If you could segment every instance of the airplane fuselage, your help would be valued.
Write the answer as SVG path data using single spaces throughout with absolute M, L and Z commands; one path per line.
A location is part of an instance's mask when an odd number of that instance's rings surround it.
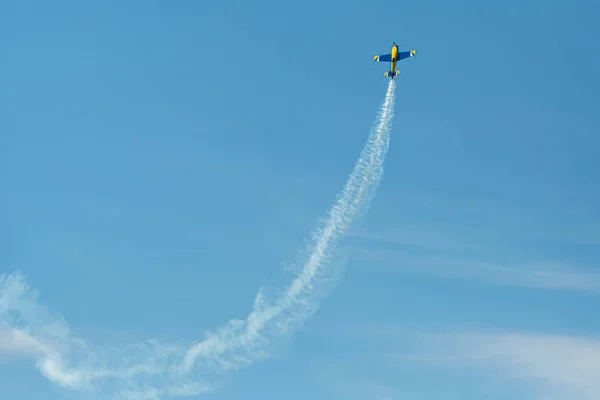
M 398 47 L 395 43 L 393 47 L 392 46 L 391 57 L 391 65 L 390 72 L 396 71 L 396 66 L 398 55 Z

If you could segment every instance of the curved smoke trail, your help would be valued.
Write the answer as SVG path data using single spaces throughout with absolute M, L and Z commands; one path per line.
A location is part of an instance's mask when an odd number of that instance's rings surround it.
M 71 334 L 67 325 L 61 318 L 51 315 L 37 300 L 37 294 L 30 289 L 20 274 L 0 276 L 0 351 L 32 355 L 40 372 L 53 382 L 72 389 L 87 389 L 126 398 L 157 399 L 163 396 L 194 395 L 211 389 L 215 378 L 225 372 L 244 367 L 266 356 L 271 341 L 286 337 L 316 311 L 321 300 L 335 284 L 341 270 L 332 264 L 337 243 L 354 222 L 366 212 L 383 175 L 383 166 L 389 145 L 395 98 L 395 82 L 390 79 L 385 99 L 363 150 L 341 193 L 327 215 L 312 235 L 302 257 L 295 264 L 296 276 L 289 286 L 273 301 L 269 302 L 263 290 L 259 290 L 254 302 L 254 309 L 245 320 L 232 320 L 218 331 L 206 334 L 204 341 L 187 346 L 162 344 L 152 341 L 124 348 L 101 348 Z

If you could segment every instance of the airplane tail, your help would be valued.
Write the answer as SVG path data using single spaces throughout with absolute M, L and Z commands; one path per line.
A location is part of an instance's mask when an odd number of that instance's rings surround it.
M 400 71 L 396 70 L 397 71 L 388 71 L 384 72 L 384 76 L 387 77 L 391 77 L 389 78 L 394 79 L 394 77 L 400 74 Z

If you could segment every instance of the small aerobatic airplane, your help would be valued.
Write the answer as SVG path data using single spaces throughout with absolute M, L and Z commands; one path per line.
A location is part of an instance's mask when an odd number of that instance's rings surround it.
M 396 62 L 416 55 L 416 50 L 404 51 L 398 51 L 398 46 L 394 41 L 391 53 L 386 54 L 382 55 L 378 55 L 374 56 L 374 61 L 385 62 L 390 62 L 391 64 L 390 70 L 385 72 L 384 76 L 388 77 L 388 76 L 392 79 L 401 72 L 396 70 Z

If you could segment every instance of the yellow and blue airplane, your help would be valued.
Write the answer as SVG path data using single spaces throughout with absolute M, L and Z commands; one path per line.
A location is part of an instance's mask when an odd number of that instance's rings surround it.
M 394 41 L 391 53 L 380 55 L 374 56 L 374 61 L 383 62 L 391 62 L 390 70 L 385 72 L 384 76 L 388 77 L 388 76 L 392 79 L 401 72 L 396 70 L 396 63 L 401 60 L 407 58 L 411 57 L 416 55 L 416 50 L 404 51 L 400 52 L 398 49 L 398 46 Z

